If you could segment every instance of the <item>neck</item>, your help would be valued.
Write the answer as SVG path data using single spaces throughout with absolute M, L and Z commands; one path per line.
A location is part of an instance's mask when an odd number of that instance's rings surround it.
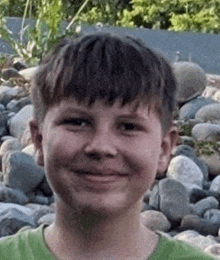
M 149 250 L 143 253 L 143 249 L 147 250 L 146 244 L 149 243 L 152 249 L 152 241 L 146 243 L 146 240 L 151 240 L 156 237 L 148 230 L 144 228 L 140 223 L 139 204 L 136 209 L 132 208 L 124 214 L 123 213 L 119 216 L 113 216 L 109 217 L 105 216 L 100 217 L 94 214 L 74 212 L 68 211 L 66 207 L 62 207 L 58 202 L 55 223 L 49 228 L 47 233 L 45 233 L 45 238 L 48 243 L 49 248 L 54 248 L 50 241 L 59 242 L 59 246 L 56 245 L 56 250 L 55 255 L 59 255 L 58 251 L 67 252 L 70 257 L 65 256 L 65 259 L 72 259 L 73 255 L 77 259 L 111 259 L 111 257 L 116 255 L 121 257 L 113 258 L 114 259 L 141 259 L 142 254 L 145 256 Z

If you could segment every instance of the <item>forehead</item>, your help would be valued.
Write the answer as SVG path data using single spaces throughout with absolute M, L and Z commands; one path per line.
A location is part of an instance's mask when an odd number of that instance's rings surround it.
M 102 112 L 106 114 L 122 114 L 134 116 L 139 116 L 144 115 L 148 117 L 152 115 L 156 116 L 159 120 L 159 114 L 158 114 L 156 109 L 152 102 L 148 103 L 146 100 L 136 99 L 133 101 L 125 104 L 124 105 L 120 99 L 117 99 L 114 103 L 110 104 L 106 101 L 102 99 L 99 99 L 95 101 L 91 104 L 90 105 L 89 100 L 78 101 L 78 100 L 72 97 L 69 98 L 61 100 L 62 101 L 55 105 L 54 104 L 53 109 L 54 113 L 65 113 L 63 114 L 75 112 L 77 111 L 80 112 L 80 111 L 89 114 L 101 115 L 103 113 Z

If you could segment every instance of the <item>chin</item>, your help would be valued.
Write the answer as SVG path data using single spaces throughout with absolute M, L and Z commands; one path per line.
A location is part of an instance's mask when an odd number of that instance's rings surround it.
M 77 214 L 87 216 L 85 215 L 90 215 L 108 218 L 109 217 L 116 217 L 120 215 L 124 214 L 132 208 L 135 207 L 136 210 L 138 205 L 140 205 L 139 200 L 131 203 L 131 200 L 128 204 L 129 199 L 125 196 L 117 194 L 111 194 L 113 195 L 105 196 L 105 195 L 85 197 L 76 198 L 76 197 L 71 200 L 65 201 L 65 203 L 69 205 L 68 206 L 69 210 L 72 210 L 72 212 L 77 212 Z

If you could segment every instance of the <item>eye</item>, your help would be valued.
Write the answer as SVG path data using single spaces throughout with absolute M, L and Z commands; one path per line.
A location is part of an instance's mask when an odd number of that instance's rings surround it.
M 134 123 L 130 122 L 124 122 L 126 123 L 121 123 L 119 127 L 121 131 L 139 131 L 141 130 L 141 126 L 138 125 Z
M 88 119 L 82 118 L 68 118 L 70 119 L 66 119 L 62 122 L 65 124 L 79 128 L 85 127 L 92 124 L 90 122 Z

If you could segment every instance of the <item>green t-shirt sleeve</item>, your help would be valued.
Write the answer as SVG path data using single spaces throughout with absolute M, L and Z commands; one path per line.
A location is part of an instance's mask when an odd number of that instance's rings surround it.
M 170 239 L 160 235 L 160 240 L 158 245 L 154 252 L 148 260 L 212 260 L 217 259 L 213 257 L 204 253 L 203 251 L 198 248 L 193 247 L 187 243 L 185 242 L 170 238 Z
M 29 230 L 22 232 L 20 232 L 12 236 L 5 237 L 0 239 L 0 260 L 56 260 L 56 259 L 50 252 L 46 246 L 46 245 L 43 238 L 43 230 L 44 226 L 43 225 L 33 230 Z

